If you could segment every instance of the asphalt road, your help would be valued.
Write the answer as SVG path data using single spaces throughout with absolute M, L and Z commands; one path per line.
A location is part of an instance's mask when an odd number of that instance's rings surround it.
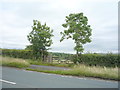
M 68 68 L 61 67 L 49 66 L 37 65 L 32 65 L 28 68 L 34 69 L 47 70 L 71 70 Z
M 58 75 L 52 74 L 41 73 L 39 72 L 27 71 L 19 69 L 6 67 L 3 67 L 2 70 L 2 80 L 5 80 L 0 82 L 2 82 L 2 88 L 118 88 L 118 82 L 110 81 L 100 80 L 85 78 L 81 78 L 69 76 Z

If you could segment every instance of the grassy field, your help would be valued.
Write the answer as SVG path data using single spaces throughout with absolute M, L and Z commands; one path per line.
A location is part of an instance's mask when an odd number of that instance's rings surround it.
M 0 65 L 5 66 L 15 67 L 20 68 L 29 67 L 30 66 L 29 62 L 26 61 L 22 59 L 14 58 L 8 57 L 4 57 L 0 56 Z
M 69 75 L 83 77 L 91 77 L 105 79 L 116 80 L 120 80 L 120 76 L 118 76 L 118 67 L 113 68 L 107 67 L 92 66 L 88 66 L 81 64 L 81 65 L 65 64 L 58 64 L 46 63 L 42 63 L 38 61 L 28 60 L 14 58 L 8 57 L 4 57 L 0 56 L 1 60 L 0 58 L 0 65 L 13 67 L 22 68 L 27 67 L 26 71 L 27 70 L 28 70 L 40 72 L 51 73 L 65 75 Z M 52 71 L 48 70 L 32 69 L 29 68 L 30 64 L 40 65 L 53 66 L 67 67 L 71 67 L 71 69 L 69 70 L 57 70 L 53 71 L 52 69 Z

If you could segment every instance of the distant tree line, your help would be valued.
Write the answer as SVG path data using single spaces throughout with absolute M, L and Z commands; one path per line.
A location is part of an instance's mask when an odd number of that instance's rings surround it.
M 59 60 L 71 60 L 71 57 L 73 54 L 59 53 L 55 52 L 57 53 L 51 52 L 52 56 L 57 56 Z

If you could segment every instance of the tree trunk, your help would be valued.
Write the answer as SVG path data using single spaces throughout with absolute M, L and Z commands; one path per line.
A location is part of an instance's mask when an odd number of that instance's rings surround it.
M 77 58 L 76 65 L 78 62 L 78 56 L 79 54 L 77 50 L 76 55 L 76 60 Z
M 41 57 L 43 63 L 44 61 L 44 59 L 43 50 L 41 50 Z

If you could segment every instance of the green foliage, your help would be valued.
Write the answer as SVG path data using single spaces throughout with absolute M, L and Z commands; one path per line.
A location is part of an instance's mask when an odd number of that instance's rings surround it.
M 33 53 L 33 52 L 34 51 L 30 50 L 29 46 L 28 48 L 25 49 L 27 50 L 23 50 L 11 49 L 2 49 L 2 55 L 5 56 L 13 57 L 17 58 L 30 59 L 35 59 Z M 53 55 L 51 56 L 57 56 L 59 60 L 60 59 L 70 60 L 71 56 L 71 54 L 61 53 L 55 53 L 52 52 L 48 53 Z
M 88 26 L 88 21 L 87 17 L 82 14 L 84 13 L 79 13 L 75 14 L 69 14 L 69 16 L 66 16 L 66 20 L 65 18 L 66 23 L 61 25 L 65 28 L 66 28 L 68 29 L 63 31 L 65 32 L 61 32 L 62 36 L 61 40 L 60 41 L 60 42 L 64 40 L 65 39 L 67 39 L 72 38 L 75 42 L 76 46 L 74 48 L 77 52 L 78 55 L 79 53 L 83 52 L 84 48 L 83 50 L 83 44 L 86 44 L 87 42 L 90 43 L 91 41 L 91 39 L 90 38 L 92 29 L 91 29 L 89 24 Z
M 32 50 L 23 50 L 9 49 L 2 49 L 2 56 L 7 56 L 17 58 L 29 59 L 33 59 L 34 57 L 33 58 L 33 54 Z
M 29 46 L 26 46 L 25 50 L 32 50 L 32 45 L 27 45 Z
M 28 37 L 28 39 L 32 45 L 28 46 L 27 45 L 27 49 L 32 49 L 33 51 L 33 55 L 37 58 L 43 58 L 45 54 L 46 55 L 47 54 L 47 50 L 50 49 L 47 47 L 50 47 L 52 43 L 52 41 L 51 37 L 53 36 L 52 32 L 54 31 L 50 29 L 51 28 L 47 26 L 46 23 L 43 25 L 41 25 L 40 21 L 36 20 L 33 20 L 33 23 L 32 30 L 27 37 Z
M 120 67 L 119 64 L 120 62 L 118 54 L 82 54 L 82 55 L 78 57 L 78 60 L 76 56 L 77 55 L 73 55 L 72 57 L 72 61 L 75 63 L 81 63 L 86 65 L 95 66 L 102 66 L 113 67 L 117 67 L 115 66 Z

